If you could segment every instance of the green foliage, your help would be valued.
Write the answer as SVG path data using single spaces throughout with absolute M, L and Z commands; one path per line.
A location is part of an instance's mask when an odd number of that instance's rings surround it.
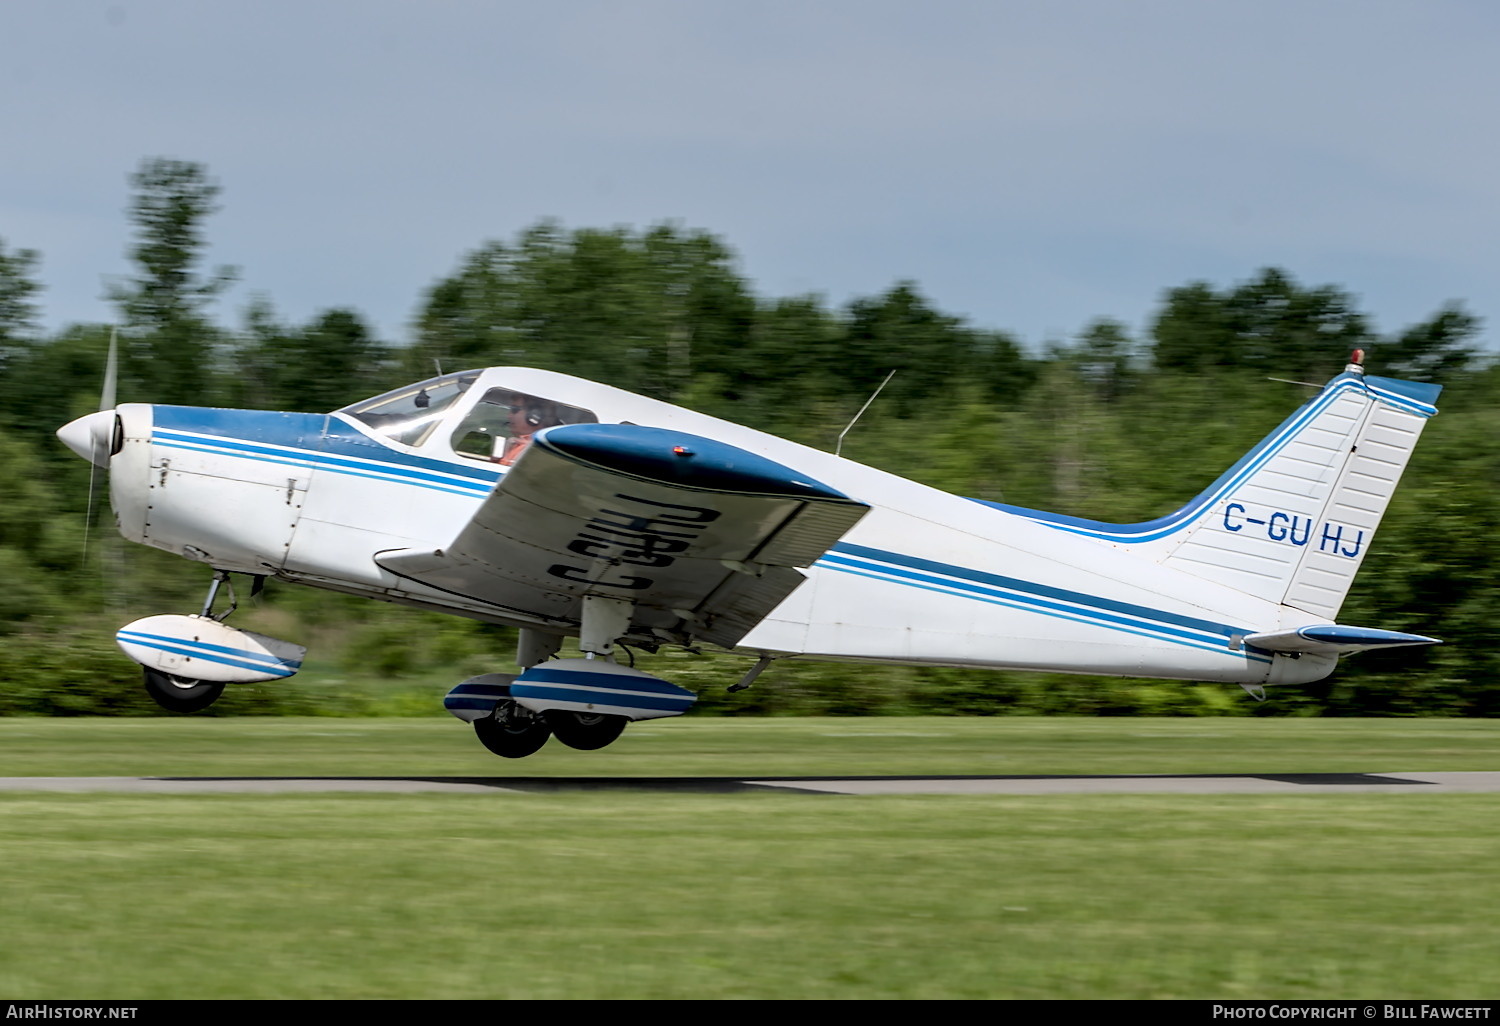
M 386 608 L 357 626 L 343 644 L 342 669 L 351 679 L 396 679 L 429 673 L 435 666 L 459 675 L 454 680 L 493 671 L 507 664 L 515 651 L 516 631 L 441 614 L 397 610 Z
M 237 372 L 228 386 L 232 405 L 245 408 L 321 412 L 331 411 L 383 390 L 389 374 L 385 365 L 389 350 L 375 340 L 355 310 L 335 309 L 325 311 L 300 329 L 278 323 L 268 301 L 260 296 L 245 311 L 245 337 L 231 358 Z
M 102 627 L 97 618 L 85 620 L 49 617 L 0 638 L 0 715 L 89 716 L 160 716 L 164 713 L 144 691 L 140 667 L 122 657 L 112 638 L 113 626 Z M 317 689 L 306 690 L 279 684 L 231 686 L 217 702 L 198 716 L 287 715 L 311 715 L 323 712 L 326 699 Z
M 975 342 L 960 320 L 937 312 L 911 282 L 901 282 L 878 298 L 857 299 L 850 304 L 838 358 L 838 375 L 853 394 L 871 394 L 893 371 L 894 375 L 882 398 L 885 408 L 899 417 L 916 416 L 919 404 L 947 392 L 957 368 L 962 367 Z
M 1436 382 L 1451 381 L 1469 367 L 1477 354 L 1471 345 L 1481 326 L 1480 320 L 1455 303 L 1446 306 L 1427 321 L 1413 326 L 1388 342 L 1377 347 L 1375 354 L 1385 374 L 1421 381 Z
M 31 340 L 35 333 L 36 307 L 32 297 L 41 289 L 33 277 L 40 256 L 34 250 L 22 249 L 7 252 L 4 239 L 0 237 L 0 369 L 4 367 L 17 348 Z
M 199 280 L 195 267 L 203 242 L 203 220 L 217 209 L 213 204 L 220 190 L 200 164 L 166 158 L 145 159 L 129 180 L 135 191 L 129 210 L 137 230 L 137 240 L 130 253 L 141 269 L 138 276 L 115 293 L 130 323 L 159 326 L 197 315 L 203 304 L 233 281 L 233 272 L 225 267 L 207 280 Z
M 408 377 L 429 374 L 436 359 L 448 370 L 502 364 L 560 369 L 588 367 L 593 378 L 666 400 L 683 393 L 695 374 L 712 375 L 733 367 L 727 356 L 747 342 L 755 307 L 725 245 L 708 234 L 663 224 L 638 233 L 626 228 L 567 232 L 550 220 L 524 231 L 514 245 L 491 241 L 469 255 L 456 274 L 432 286 L 418 321 L 417 338 L 402 366 Z
M 136 227 L 136 240 L 129 253 L 137 265 L 136 275 L 112 286 L 110 296 L 119 305 L 126 327 L 121 379 L 136 383 L 139 392 L 158 402 L 197 403 L 210 391 L 217 330 L 206 317 L 206 305 L 235 279 L 235 270 L 222 266 L 205 278 L 195 269 L 203 251 L 203 221 L 218 208 L 213 205 L 220 190 L 202 165 L 168 158 L 145 159 L 130 180 L 134 192 L 129 211 Z
M 1305 289 L 1281 269 L 1266 268 L 1256 277 L 1220 294 L 1207 283 L 1197 282 L 1170 290 L 1155 322 L 1153 358 L 1157 368 L 1197 371 L 1212 367 L 1253 369 L 1301 380 L 1322 381 L 1338 371 L 1353 349 L 1367 346 L 1373 337 L 1365 316 L 1358 312 L 1355 297 L 1333 286 Z

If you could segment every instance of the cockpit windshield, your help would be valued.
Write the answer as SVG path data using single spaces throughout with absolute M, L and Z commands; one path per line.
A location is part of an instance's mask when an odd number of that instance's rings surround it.
M 337 411 L 354 417 L 392 440 L 411 446 L 421 445 L 436 426 L 446 409 L 468 390 L 480 376 L 480 371 L 467 371 L 441 376 L 408 386 L 356 403 Z

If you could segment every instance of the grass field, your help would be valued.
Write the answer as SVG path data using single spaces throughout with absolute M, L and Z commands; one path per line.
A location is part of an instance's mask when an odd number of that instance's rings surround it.
M 0 998 L 1435 998 L 1495 999 L 1500 795 L 1417 794 L 1405 787 L 1392 794 L 1181 796 L 865 796 L 602 792 L 454 795 L 0 795 Z M 1497 769 L 1500 726 L 1484 721 L 865 719 L 687 720 L 635 728 L 605 753 L 552 749 L 514 764 L 488 756 L 456 721 L 432 720 L 0 720 L 0 775 L 736 775 L 1308 772 Z

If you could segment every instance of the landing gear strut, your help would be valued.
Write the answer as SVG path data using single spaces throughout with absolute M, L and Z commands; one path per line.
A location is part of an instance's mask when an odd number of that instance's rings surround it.
M 618 638 L 628 630 L 633 609 L 633 603 L 618 599 L 589 595 L 582 599 L 580 646 L 588 660 L 613 661 Z M 546 709 L 539 715 L 561 743 L 576 750 L 591 751 L 604 748 L 618 739 L 630 721 L 627 716 L 560 709 Z M 518 648 L 518 661 L 529 668 L 529 664 L 522 662 L 526 654 Z M 546 657 L 554 656 L 558 648 L 553 647 Z M 522 630 L 522 641 L 526 641 L 527 631 Z

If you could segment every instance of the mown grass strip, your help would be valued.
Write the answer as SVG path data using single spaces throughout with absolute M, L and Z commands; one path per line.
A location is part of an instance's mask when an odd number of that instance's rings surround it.
M 1 993 L 12 998 L 1344 998 L 1350 997 L 1492 999 L 1500 885 L 1490 866 L 1500 838 L 1500 795 L 1257 796 L 845 797 L 762 794 L 732 796 L 576 793 L 555 795 L 0 796 Z

